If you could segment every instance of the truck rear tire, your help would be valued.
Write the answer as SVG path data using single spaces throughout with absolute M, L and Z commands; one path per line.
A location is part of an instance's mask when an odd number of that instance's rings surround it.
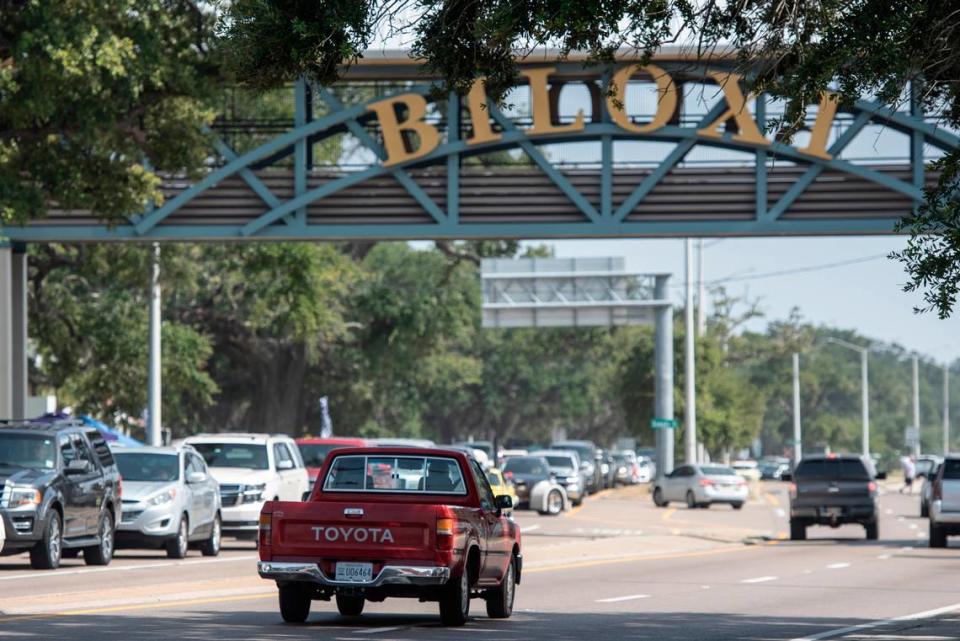
M 799 541 L 806 540 L 807 528 L 805 524 L 791 520 L 790 523 L 790 539 L 793 541 Z
M 106 566 L 111 562 L 114 550 L 114 519 L 113 514 L 108 510 L 101 515 L 100 524 L 98 529 L 99 539 L 99 544 L 83 548 L 83 554 L 84 560 L 87 565 L 100 566 Z
M 867 540 L 878 540 L 879 536 L 878 527 L 878 521 L 874 521 L 864 525 L 866 533 Z
M 344 616 L 358 616 L 362 614 L 365 604 L 365 600 L 363 596 L 356 596 L 336 594 L 336 602 L 339 613 Z
M 279 587 L 279 602 L 281 615 L 284 621 L 288 623 L 301 623 L 305 622 L 309 615 L 311 604 L 311 600 L 309 595 L 302 587 L 295 585 L 284 585 Z
M 439 601 L 441 621 L 443 625 L 455 627 L 463 626 L 469 617 L 470 595 L 469 579 L 466 566 L 464 568 L 461 577 L 451 580 L 445 587 Z
M 931 520 L 929 524 L 929 546 L 932 548 L 945 548 L 947 545 L 947 538 L 943 528 L 937 525 Z
M 495 619 L 502 619 L 509 618 L 512 614 L 516 583 L 516 559 L 512 556 L 501 585 L 488 591 L 486 597 L 486 605 L 488 617 Z

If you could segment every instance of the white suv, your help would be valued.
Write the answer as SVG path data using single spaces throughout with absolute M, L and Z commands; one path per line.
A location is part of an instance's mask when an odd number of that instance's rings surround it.
M 205 460 L 210 472 L 219 484 L 222 507 L 222 529 L 224 534 L 243 538 L 256 539 L 260 512 L 264 502 L 270 500 L 301 501 L 308 490 L 308 475 L 299 451 L 293 439 L 285 435 L 223 433 L 219 434 L 202 434 L 185 439 Z
M 932 494 L 929 509 L 929 547 L 940 548 L 947 547 L 947 535 L 960 535 L 960 455 L 951 455 L 944 458 L 943 462 L 940 466 L 936 477 L 932 482 Z

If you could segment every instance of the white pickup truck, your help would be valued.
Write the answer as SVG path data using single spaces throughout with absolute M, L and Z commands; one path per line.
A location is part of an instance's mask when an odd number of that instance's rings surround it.
M 929 511 L 929 545 L 933 548 L 942 548 L 947 546 L 947 536 L 952 535 L 960 535 L 960 456 L 955 455 L 946 456 L 932 484 L 932 493 Z

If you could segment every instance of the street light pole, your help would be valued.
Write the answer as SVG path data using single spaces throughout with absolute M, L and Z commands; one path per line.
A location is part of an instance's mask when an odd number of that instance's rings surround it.
M 943 423 L 943 453 L 946 457 L 950 450 L 949 406 L 949 365 L 945 364 L 943 368 L 943 407 L 942 411 Z
M 704 266 L 704 242 L 701 237 L 697 242 L 697 288 L 697 336 L 702 338 L 705 334 L 706 325 L 705 310 L 705 301 Z
M 860 346 L 837 338 L 827 337 L 827 342 L 841 346 L 859 353 L 861 357 L 861 378 L 862 428 L 862 440 L 861 444 L 863 457 L 870 457 L 869 397 L 868 394 L 868 356 L 869 348 Z
M 160 244 L 154 242 L 152 256 L 149 313 L 149 359 L 148 382 L 148 418 L 147 433 L 149 446 L 162 446 L 162 421 L 161 410 L 162 406 L 161 369 L 161 301 L 160 268 Z
M 685 328 L 685 389 L 686 393 L 685 414 L 686 419 L 685 442 L 685 461 L 689 464 L 696 464 L 697 427 L 696 418 L 695 379 L 695 337 L 693 299 L 692 239 L 686 237 L 685 245 L 686 279 Z
M 801 421 L 800 410 L 800 389 L 799 366 L 799 353 L 793 353 L 793 430 L 794 452 L 794 469 L 798 465 L 802 457 Z
M 912 384 L 913 406 L 913 426 L 916 430 L 917 437 L 914 443 L 914 455 L 919 456 L 921 452 L 920 423 L 919 392 L 918 357 L 915 353 L 912 358 Z

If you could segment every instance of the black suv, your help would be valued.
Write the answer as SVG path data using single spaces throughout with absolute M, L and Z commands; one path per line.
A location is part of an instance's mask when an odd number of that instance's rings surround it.
M 0 515 L 5 525 L 6 539 L 0 554 L 9 555 L 29 551 L 32 568 L 56 569 L 62 557 L 76 557 L 82 549 L 87 565 L 108 565 L 113 555 L 115 530 L 121 513 L 121 479 L 113 457 L 102 435 L 95 429 L 75 420 L 64 420 L 52 422 L 0 420 Z
M 878 539 L 878 513 L 877 504 L 878 488 L 871 465 L 858 456 L 829 454 L 804 456 L 792 475 L 784 473 L 783 480 L 792 480 L 790 526 L 791 540 L 805 540 L 808 525 L 827 525 L 834 528 L 851 523 L 863 525 L 866 531 L 866 538 L 872 540 Z

